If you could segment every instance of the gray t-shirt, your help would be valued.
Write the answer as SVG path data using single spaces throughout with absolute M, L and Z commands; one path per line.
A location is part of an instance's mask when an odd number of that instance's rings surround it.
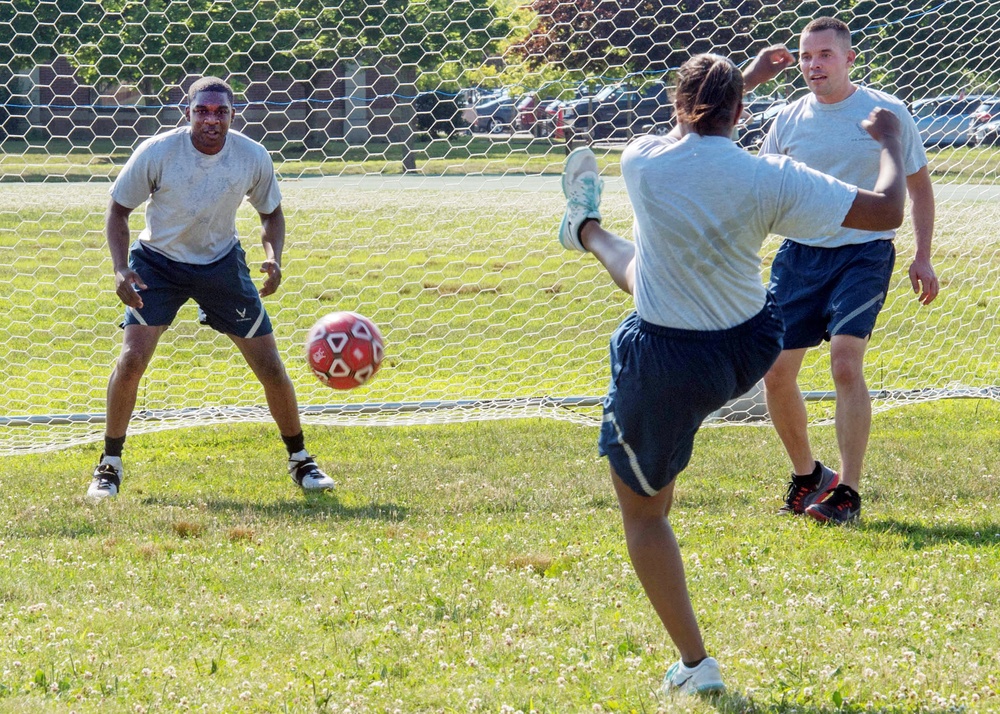
M 208 264 L 228 253 L 239 240 L 235 220 L 237 211 L 245 195 L 258 213 L 271 213 L 280 205 L 281 197 L 270 156 L 262 145 L 236 131 L 229 130 L 223 150 L 213 156 L 196 150 L 191 140 L 190 127 L 185 126 L 158 135 L 141 143 L 119 174 L 110 191 L 113 200 L 126 208 L 135 209 L 148 199 L 145 215 L 145 226 L 138 239 L 148 246 L 176 261 L 192 264 Z
M 928 163 L 917 127 L 903 103 L 890 94 L 859 86 L 850 97 L 836 104 L 821 104 L 811 93 L 787 106 L 777 115 L 760 150 L 760 154 L 778 154 L 787 156 L 862 189 L 873 190 L 879 174 L 881 147 L 861 125 L 875 107 L 890 109 L 900 119 L 905 172 L 907 176 L 914 174 Z M 791 240 L 807 245 L 829 248 L 878 240 L 893 240 L 896 231 L 868 231 L 840 228 L 830 234 L 817 237 L 790 235 Z
M 756 157 L 739 148 L 729 138 L 689 134 L 680 140 L 651 136 L 637 139 L 622 153 L 622 172 L 635 217 L 636 269 L 635 302 L 639 316 L 652 323 L 669 327 L 694 330 L 721 330 L 740 324 L 757 314 L 765 305 L 766 291 L 761 279 L 759 249 L 769 233 L 816 236 L 831 232 L 844 220 L 858 189 L 784 157 Z

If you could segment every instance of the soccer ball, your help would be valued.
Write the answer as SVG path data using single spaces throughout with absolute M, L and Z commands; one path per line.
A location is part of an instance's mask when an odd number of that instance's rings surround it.
M 344 311 L 331 313 L 318 320 L 311 329 L 306 340 L 306 356 L 309 365 L 321 382 L 335 389 L 346 390 L 360 386 L 373 377 L 379 368 L 384 356 L 384 342 L 379 330 L 371 320 L 357 313 Z

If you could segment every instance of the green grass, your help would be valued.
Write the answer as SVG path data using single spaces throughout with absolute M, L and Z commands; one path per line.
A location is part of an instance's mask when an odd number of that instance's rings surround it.
M 0 711 L 423 712 L 489 711 L 1000 712 L 997 606 L 1000 557 L 998 403 L 935 402 L 877 414 L 864 483 L 865 513 L 861 526 L 837 530 L 775 516 L 788 466 L 770 428 L 706 429 L 681 480 L 673 523 L 681 541 L 695 602 L 710 648 L 722 661 L 732 694 L 711 704 L 664 702 L 654 692 L 675 651 L 656 622 L 628 562 L 605 465 L 595 454 L 593 426 L 533 420 L 412 427 L 306 427 L 310 445 L 339 482 L 336 494 L 302 497 L 283 472 L 281 445 L 271 424 L 212 427 L 131 435 L 123 496 L 95 509 L 82 500 L 99 444 L 0 461 Z M 557 193 L 363 190 L 284 184 L 289 231 L 282 291 L 267 303 L 302 404 L 388 402 L 492 396 L 600 395 L 606 387 L 606 337 L 631 306 L 589 256 L 567 255 L 551 237 L 563 210 Z M 107 182 L 48 184 L 0 186 L 0 344 L 4 345 L 4 405 L 0 415 L 103 412 L 107 378 L 120 344 L 119 317 L 102 230 Z M 941 202 L 934 259 L 945 290 L 931 309 L 916 305 L 905 278 L 913 237 L 903 228 L 892 292 L 868 358 L 870 387 L 888 389 L 997 382 L 996 317 L 1000 305 L 997 203 Z M 260 404 L 261 392 L 227 340 L 196 324 L 188 306 L 165 338 L 140 392 L 140 408 Z M 305 370 L 300 344 L 314 319 L 334 309 L 358 309 L 384 328 L 389 360 L 371 385 L 352 393 L 331 393 Z M 427 158 L 451 170 L 494 173 L 557 170 L 562 157 L 531 146 L 510 160 L 478 138 L 457 155 L 435 144 Z M 101 425 L 9 429 L 2 436 L 23 451 L 62 433 L 92 441 Z M 288 157 L 292 174 L 380 170 L 346 152 L 338 161 Z M 632 219 L 624 194 L 608 193 L 603 206 L 606 225 L 627 236 Z M 816 350 L 802 369 L 805 389 L 831 389 L 826 351 Z M 245 210 L 239 220 L 251 264 L 260 260 L 255 216 Z M 817 457 L 836 462 L 835 434 L 824 426 L 815 430 Z M 84 177 L 100 177 L 95 158 L 68 152 L 62 158 Z M 986 170 L 977 155 L 940 152 L 941 161 L 968 158 L 962 176 Z M 4 176 L 42 176 L 31 153 Z M 828 404 L 809 406 L 815 419 L 830 415 Z
M 426 190 L 381 191 L 284 183 L 289 232 L 282 289 L 266 302 L 287 364 L 303 405 L 412 402 L 492 397 L 599 396 L 606 387 L 606 338 L 632 306 L 591 257 L 568 255 L 551 236 L 563 209 L 557 193 L 516 190 L 478 193 Z M 0 190 L 0 280 L 9 288 L 0 295 L 0 344 L 6 345 L 4 416 L 103 413 L 107 378 L 119 348 L 121 307 L 113 293 L 110 262 L 102 233 L 107 184 L 65 184 L 41 187 L 5 185 Z M 946 202 L 939 205 L 934 260 L 943 285 L 941 298 L 929 309 L 915 302 L 905 273 L 914 250 L 908 226 L 901 231 L 893 286 L 872 343 L 867 376 L 872 390 L 895 390 L 994 385 L 1000 370 L 994 319 L 1000 307 L 1000 243 L 995 230 L 1000 203 Z M 194 322 L 194 305 L 187 305 L 163 340 L 141 390 L 139 409 L 259 405 L 260 393 L 229 340 Z M 331 393 L 306 370 L 301 345 L 310 326 L 323 313 L 341 309 L 358 310 L 380 324 L 389 346 L 386 366 L 370 385 L 351 393 Z M 818 392 L 832 390 L 827 349 L 812 350 L 802 370 L 802 388 Z M 630 235 L 631 214 L 625 194 L 611 192 L 603 203 L 606 226 Z M 252 267 L 261 259 L 255 216 L 247 209 L 240 216 L 240 228 Z M 817 420 L 830 416 L 829 402 L 809 406 Z M 30 445 L 44 437 L 13 431 L 19 443 Z M 765 274 L 778 240 L 765 244 Z M 100 425 L 86 429 L 92 438 L 100 433 Z
M 692 596 L 709 648 L 722 662 L 730 693 L 715 702 L 665 701 L 654 690 L 676 655 L 631 571 L 605 463 L 595 453 L 596 428 L 552 421 L 525 420 L 426 427 L 307 429 L 308 442 L 339 482 L 335 493 L 303 497 L 284 474 L 281 445 L 271 426 L 212 427 L 132 437 L 127 447 L 125 488 L 117 500 L 91 507 L 82 499 L 99 446 L 0 460 L 0 710 L 7 712 L 433 712 L 1000 712 L 1000 628 L 995 612 L 1000 586 L 1000 471 L 1000 403 L 967 400 L 910 407 L 876 416 L 863 489 L 864 519 L 855 527 L 832 528 L 778 515 L 787 467 L 774 431 L 765 428 L 705 429 L 698 438 L 693 461 L 679 482 L 672 520 L 684 554 Z M 833 429 L 817 428 L 814 437 L 818 457 L 836 461 Z

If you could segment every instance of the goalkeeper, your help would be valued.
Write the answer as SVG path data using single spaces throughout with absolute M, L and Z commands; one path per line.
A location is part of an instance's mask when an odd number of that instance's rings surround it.
M 123 345 L 107 389 L 107 415 L 104 451 L 87 493 L 91 499 L 99 500 L 118 495 L 123 475 L 121 454 L 142 377 L 161 337 L 184 302 L 195 299 L 212 328 L 225 334 L 235 343 L 264 389 L 268 406 L 289 452 L 288 468 L 294 481 L 305 490 L 325 490 L 334 486 L 305 449 L 294 387 L 285 370 L 261 298 L 274 293 L 281 283 L 281 257 L 285 236 L 285 222 L 272 161 L 262 145 L 229 128 L 235 114 L 232 89 L 222 80 L 205 76 L 190 86 L 185 114 L 190 124 L 145 140 L 130 158 L 112 186 L 105 228 L 115 275 L 116 293 L 125 306 Z M 267 275 L 259 292 L 254 286 L 237 233 L 235 217 L 245 195 L 260 215 L 265 259 L 260 270 Z M 145 228 L 130 249 L 129 215 L 145 202 Z
M 792 234 L 780 246 L 771 268 L 770 286 L 787 324 L 782 353 L 764 379 L 768 412 L 792 464 L 792 473 L 781 512 L 806 515 L 820 522 L 845 523 L 861 516 L 859 484 L 871 427 L 872 406 L 863 371 L 866 348 L 889 288 L 895 260 L 894 230 L 859 230 L 846 227 L 819 234 Z M 930 260 L 935 207 L 927 160 L 916 125 L 902 102 L 888 94 L 852 83 L 849 75 L 855 59 L 848 25 L 834 18 L 821 17 L 807 24 L 800 36 L 799 65 L 810 92 L 777 114 L 760 153 L 784 155 L 859 187 L 873 187 L 878 176 L 879 149 L 860 132 L 859 124 L 876 105 L 889 108 L 901 121 L 907 187 L 917 251 L 908 271 L 911 285 L 921 304 L 927 305 L 937 297 L 939 284 Z M 831 370 L 836 393 L 835 427 L 840 455 L 839 473 L 814 459 L 807 431 L 807 411 L 797 381 L 805 353 L 829 339 Z
M 764 374 L 781 352 L 783 325 L 779 309 L 761 282 L 759 250 L 768 233 L 820 235 L 844 225 L 872 230 L 896 228 L 902 221 L 905 192 L 898 120 L 890 111 L 876 110 L 864 124 L 868 135 L 881 145 L 882 168 L 874 191 L 862 190 L 782 157 L 755 157 L 734 145 L 731 136 L 742 111 L 744 79 L 730 60 L 705 53 L 689 59 L 679 70 L 675 102 L 679 125 L 667 137 L 647 136 L 633 141 L 622 154 L 622 173 L 635 216 L 633 243 L 608 232 L 600 226 L 601 182 L 593 152 L 578 148 L 567 159 L 563 180 L 568 205 L 558 238 L 565 247 L 594 253 L 618 285 L 635 296 L 636 311 L 622 322 L 611 338 L 611 378 L 599 440 L 599 451 L 609 458 L 612 481 L 620 504 L 629 556 L 644 589 L 681 657 L 668 669 L 663 685 L 665 692 L 699 693 L 724 689 L 717 660 L 708 656 L 689 597 L 679 548 L 668 519 L 676 477 L 689 462 L 696 432 L 707 415 L 751 388 Z M 786 49 L 768 48 L 748 68 L 749 85 L 770 79 L 792 60 Z

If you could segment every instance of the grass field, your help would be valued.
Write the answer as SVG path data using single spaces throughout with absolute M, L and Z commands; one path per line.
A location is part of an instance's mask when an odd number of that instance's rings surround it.
M 598 397 L 606 387 L 606 338 L 632 306 L 591 257 L 566 253 L 552 237 L 563 207 L 558 190 L 530 191 L 512 179 L 510 189 L 477 193 L 435 188 L 380 191 L 335 184 L 325 187 L 293 181 L 282 184 L 289 227 L 283 288 L 266 302 L 302 405 L 386 403 L 493 398 Z M 10 289 L 0 294 L 0 342 L 8 351 L 1 416 L 103 414 L 107 377 L 119 349 L 121 307 L 113 293 L 111 267 L 101 228 L 107 184 L 0 185 L 0 280 Z M 929 309 L 916 303 L 905 273 L 914 250 L 908 225 L 899 233 L 896 274 L 873 341 L 868 376 L 871 389 L 890 391 L 994 386 L 1000 370 L 996 316 L 1000 310 L 1000 201 L 946 201 L 939 203 L 934 260 L 943 285 L 940 299 Z M 152 411 L 210 406 L 253 407 L 261 400 L 229 340 L 196 323 L 194 305 L 187 305 L 163 340 L 141 390 L 139 410 Z M 389 345 L 387 366 L 368 388 L 334 396 L 305 368 L 301 345 L 310 326 L 322 313 L 348 308 L 370 316 L 381 327 Z M 818 393 L 832 390 L 826 350 L 816 350 L 803 367 L 802 388 Z M 608 192 L 603 205 L 606 226 L 629 236 L 632 216 L 624 193 Z M 241 214 L 240 225 L 251 266 L 262 259 L 255 217 L 249 209 Z M 42 437 L 14 429 L 3 434 L 20 444 L 6 453 L 30 447 Z M 829 403 L 811 405 L 817 420 L 829 416 Z M 100 424 L 77 426 L 92 437 L 101 434 Z M 765 272 L 778 240 L 765 244 Z
M 709 648 L 721 661 L 731 692 L 715 702 L 664 701 L 655 690 L 676 653 L 656 622 L 629 564 L 605 464 L 596 457 L 594 426 L 539 419 L 413 427 L 307 426 L 309 444 L 339 483 L 336 493 L 304 497 L 284 474 L 282 446 L 270 424 L 217 426 L 152 433 L 131 432 L 122 497 L 93 508 L 83 498 L 99 444 L 0 460 L 0 712 L 657 712 L 1000 712 L 1000 518 L 1000 403 L 973 399 L 909 406 L 877 415 L 864 484 L 864 518 L 859 526 L 840 530 L 777 516 L 788 466 L 770 427 L 705 429 L 680 485 L 673 519 Z M 557 193 L 510 190 L 479 196 L 448 190 L 370 191 L 286 183 L 285 206 L 289 221 L 285 284 L 268 305 L 302 405 L 495 396 L 600 395 L 606 383 L 606 336 L 630 307 L 590 257 L 565 254 L 552 238 L 563 209 Z M 108 183 L 121 157 L 69 154 L 52 158 L 5 155 L 2 173 L 27 183 L 0 185 L 0 333 L 5 387 L 1 414 L 101 413 L 106 382 L 121 339 L 101 221 Z M 896 277 L 869 357 L 869 384 L 875 390 L 997 384 L 1000 298 L 1000 203 L 952 200 L 939 203 L 935 258 L 944 292 L 931 310 L 915 304 L 904 273 L 913 249 L 908 227 L 899 234 Z M 226 339 L 197 326 L 187 306 L 165 339 L 140 394 L 140 408 L 259 405 L 260 393 Z M 359 309 L 384 327 L 390 354 L 382 373 L 364 391 L 332 395 L 304 369 L 300 344 L 313 319 L 333 309 Z M 511 159 L 471 142 L 464 152 L 428 156 L 428 172 L 552 173 L 562 156 L 530 147 Z M 997 177 L 986 153 L 935 153 L 941 180 L 990 184 Z M 354 157 L 310 163 L 305 156 L 285 159 L 289 176 L 390 170 Z M 624 194 L 608 194 L 603 209 L 607 226 L 628 235 L 632 219 Z M 830 389 L 826 354 L 820 350 L 802 373 L 807 389 Z M 815 429 L 817 457 L 836 461 L 835 434 L 826 426 Z M 23 452 L 50 437 L 27 427 L 9 429 Z M 250 211 L 239 218 L 244 236 L 257 235 Z M 83 442 L 101 433 L 101 424 L 81 425 Z M 251 264 L 261 258 L 254 238 L 244 239 Z M 817 403 L 810 413 L 821 420 L 830 407 Z M 46 176 L 71 182 L 37 185 Z M 601 160 L 615 173 L 613 152 Z
M 99 446 L 0 460 L 0 671 L 0 711 L 9 712 L 776 712 L 1000 712 L 1000 627 L 995 613 L 1000 595 L 1000 403 L 966 400 L 909 407 L 876 416 L 865 479 L 863 520 L 855 527 L 832 528 L 778 515 L 787 467 L 776 438 L 768 428 L 706 429 L 698 438 L 694 460 L 680 479 L 672 521 L 681 543 L 695 606 L 710 650 L 722 664 L 730 691 L 717 700 L 664 700 L 656 691 L 664 670 L 676 656 L 630 569 L 605 463 L 595 455 L 596 429 L 546 419 L 396 428 L 310 428 L 308 441 L 339 482 L 335 493 L 303 497 L 284 474 L 281 444 L 269 426 L 212 427 L 133 437 L 128 444 L 124 490 L 116 501 L 90 507 L 83 495 Z M 836 460 L 833 429 L 815 430 L 817 456 Z

